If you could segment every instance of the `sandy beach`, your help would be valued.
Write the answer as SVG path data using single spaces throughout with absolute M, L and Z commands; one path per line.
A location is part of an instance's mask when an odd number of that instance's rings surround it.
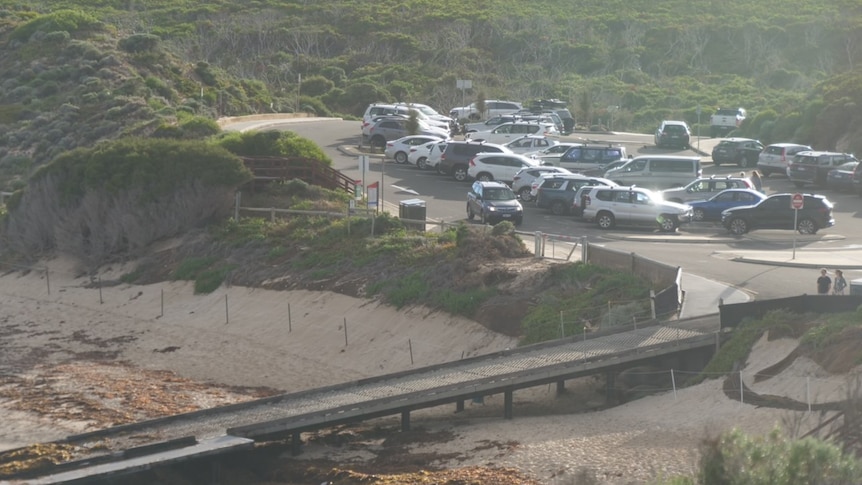
M 275 392 L 291 392 L 478 355 L 516 346 L 516 339 L 492 332 L 476 322 L 419 307 L 398 309 L 333 293 L 301 291 L 281 292 L 226 286 L 209 295 L 194 295 L 192 283 L 171 281 L 145 287 L 119 283 L 119 277 L 133 268 L 119 265 L 103 270 L 96 279 L 79 271 L 73 263 L 60 257 L 28 271 L 8 267 L 0 281 L 0 405 L 4 418 L 0 424 L 0 451 L 128 421 L 245 400 Z M 822 418 L 819 414 L 759 408 L 726 397 L 717 378 L 695 386 L 637 400 L 608 410 L 583 413 L 574 412 L 601 403 L 601 394 L 570 392 L 558 397 L 551 386 L 515 392 L 515 420 L 502 420 L 502 396 L 489 396 L 482 405 L 469 405 L 463 414 L 444 406 L 416 413 L 413 425 L 433 432 L 447 430 L 453 437 L 445 442 L 420 444 L 424 453 L 440 453 L 447 461 L 428 465 L 452 467 L 477 466 L 513 467 L 546 484 L 568 484 L 581 472 L 595 477 L 602 483 L 638 483 L 696 470 L 699 443 L 735 426 L 753 434 L 766 434 L 778 425 L 795 433 L 812 428 Z M 760 340 L 742 372 L 744 382 L 754 391 L 822 402 L 846 398 L 847 376 L 831 376 L 812 361 L 801 358 L 776 377 L 754 383 L 753 374 L 780 361 L 798 345 L 795 339 Z M 326 458 L 347 463 L 368 458 L 381 443 L 368 442 L 364 452 L 317 443 L 309 444 L 298 459 Z M 590 387 L 587 380 L 571 387 Z M 486 444 L 507 443 L 505 447 Z

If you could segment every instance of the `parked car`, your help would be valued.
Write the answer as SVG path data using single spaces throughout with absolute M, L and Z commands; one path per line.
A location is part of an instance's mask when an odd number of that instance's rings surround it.
M 606 178 L 608 173 L 621 167 L 625 165 L 631 159 L 622 159 L 615 161 L 611 162 L 606 165 L 597 167 L 595 169 L 583 171 L 579 172 L 585 175 L 596 176 L 600 176 Z
M 853 180 L 854 178 L 854 173 L 859 163 L 858 161 L 851 161 L 843 164 L 829 171 L 827 178 L 826 184 L 828 188 L 840 191 L 854 191 L 854 186 Z
M 710 137 L 724 136 L 738 128 L 746 118 L 746 111 L 742 108 L 720 108 L 710 117 Z
M 777 143 L 766 146 L 760 154 L 758 158 L 757 167 L 758 171 L 765 177 L 773 173 L 778 173 L 786 176 L 788 163 L 791 158 L 799 152 L 813 150 L 810 146 L 788 143 Z
M 545 174 L 566 174 L 571 172 L 563 168 L 552 166 L 538 166 L 534 167 L 527 167 L 522 169 L 514 176 L 512 184 L 512 189 L 520 198 L 524 202 L 529 202 L 535 200 L 531 193 L 532 189 L 531 185 L 536 179 Z
M 555 140 L 543 135 L 526 135 L 519 138 L 517 138 L 505 144 L 505 146 L 515 153 L 523 154 L 549 148 L 559 143 Z
M 604 176 L 621 185 L 635 185 L 655 189 L 660 189 L 684 186 L 703 175 L 699 157 L 660 155 L 653 156 L 640 156 L 629 160 L 622 166 L 616 169 L 607 171 Z
M 484 112 L 480 112 L 476 102 L 464 107 L 457 107 L 452 109 L 449 114 L 452 119 L 459 120 L 465 119 L 474 120 L 478 120 L 511 113 L 518 111 L 522 109 L 521 103 L 511 101 L 499 100 L 484 100 L 485 108 Z
M 705 200 L 692 201 L 688 203 L 692 208 L 692 220 L 700 222 L 705 221 L 721 221 L 721 215 L 724 210 L 734 207 L 753 205 L 757 204 L 767 196 L 762 193 L 752 189 L 740 188 L 732 188 L 720 192 Z
M 425 144 L 434 141 L 441 141 L 443 138 L 423 135 L 409 135 L 398 139 L 387 142 L 384 151 L 384 156 L 388 158 L 394 159 L 396 163 L 403 164 L 408 163 L 408 155 L 411 149 L 417 146 Z
M 509 114 L 505 115 L 500 115 L 491 117 L 484 121 L 464 124 L 463 133 L 481 132 L 490 131 L 501 124 L 517 121 L 521 119 L 521 116 L 516 114 Z
M 822 186 L 826 185 L 828 175 L 831 170 L 845 163 L 858 161 L 852 154 L 818 151 L 802 151 L 794 155 L 792 163 L 788 164 L 787 173 L 790 180 L 797 188 L 801 188 L 806 184 L 812 184 Z
M 440 161 L 448 143 L 449 140 L 439 142 L 430 148 L 424 166 L 420 166 L 417 160 L 417 166 L 422 169 L 425 170 L 431 169 L 437 171 L 438 174 L 442 174 L 439 168 Z
M 731 163 L 743 168 L 756 167 L 760 153 L 764 149 L 764 145 L 757 140 L 746 138 L 727 138 L 719 142 L 712 150 L 712 159 L 715 166 L 718 167 L 723 163 Z
M 470 141 L 466 141 L 449 141 L 439 158 L 439 162 L 436 166 L 437 172 L 446 175 L 451 175 L 456 181 L 465 181 L 468 177 L 467 172 L 470 160 L 479 153 L 511 153 L 510 149 L 498 144 Z
M 665 232 L 674 232 L 680 224 L 690 222 L 692 211 L 691 206 L 665 201 L 656 193 L 647 189 L 638 187 L 604 187 L 598 186 L 589 190 L 585 196 L 583 214 L 584 220 L 593 221 L 602 229 L 609 229 L 618 224 L 625 225 L 637 225 L 654 226 Z
M 689 126 L 684 121 L 664 120 L 655 133 L 655 146 L 660 148 L 665 147 L 671 147 L 688 148 L 691 134 Z
M 804 194 L 803 208 L 796 211 L 791 205 L 792 194 L 784 193 L 770 195 L 755 205 L 730 208 L 723 211 L 721 221 L 723 226 L 734 235 L 741 235 L 756 229 L 794 229 L 794 221 L 796 221 L 796 230 L 802 234 L 815 234 L 820 229 L 834 226 L 833 205 L 825 196 L 812 194 Z
M 402 118 L 382 118 L 372 124 L 368 131 L 368 135 L 371 146 L 385 149 L 387 141 L 399 139 L 410 134 L 407 125 L 409 120 Z M 448 138 L 449 135 L 447 130 L 429 126 L 420 121 L 416 134 L 443 139 Z
M 475 181 L 467 195 L 466 211 L 468 220 L 472 220 L 478 215 L 483 224 L 487 223 L 491 224 L 505 220 L 510 220 L 516 225 L 520 225 L 523 220 L 523 208 L 512 189 L 503 183 L 495 181 Z
M 586 201 L 586 197 L 588 193 L 593 187 L 600 186 L 616 186 L 614 185 L 607 185 L 606 183 L 596 182 L 582 186 L 576 191 L 572 201 L 572 206 L 570 212 L 574 217 L 582 217 Z M 607 180 L 606 178 L 601 180 Z
M 363 125 L 367 124 L 375 117 L 383 115 L 397 115 L 409 119 L 411 110 L 415 112 L 418 120 L 429 126 L 439 128 L 446 131 L 448 138 L 450 127 L 449 118 L 443 119 L 426 114 L 425 105 L 414 105 L 405 103 L 395 104 L 374 103 L 368 106 L 363 116 Z
M 516 121 L 502 124 L 487 132 L 475 132 L 466 134 L 464 139 L 494 143 L 503 144 L 526 135 L 549 135 L 556 134 L 556 129 L 552 124 L 523 121 Z
M 616 184 L 609 180 L 601 178 L 584 176 L 580 174 L 566 174 L 547 177 L 538 188 L 536 199 L 536 207 L 550 210 L 553 215 L 563 215 L 569 213 L 573 206 L 575 194 L 580 187 L 587 185 L 598 186 L 598 185 L 609 186 L 616 186 Z
M 428 162 L 428 158 L 435 149 L 439 151 L 438 147 L 442 144 L 445 146 L 445 140 L 439 140 L 437 141 L 433 141 L 417 146 L 411 147 L 408 156 L 408 164 L 411 164 L 422 170 L 432 168 Z
M 508 183 L 512 183 L 516 174 L 523 168 L 531 168 L 539 166 L 537 161 L 519 154 L 509 153 L 479 153 L 470 160 L 467 172 L 468 177 L 482 181 L 491 181 L 495 180 Z
M 570 147 L 559 159 L 558 165 L 574 172 L 595 171 L 599 167 L 603 167 L 614 161 L 625 159 L 627 155 L 625 147 L 606 145 L 592 145 L 584 144 Z
M 570 147 L 583 145 L 579 143 L 563 142 L 538 151 L 527 153 L 525 155 L 538 159 L 544 164 L 559 165 L 559 159 Z
M 713 176 L 705 178 L 700 178 L 693 181 L 684 187 L 664 190 L 659 192 L 665 200 L 681 203 L 696 200 L 702 200 L 708 198 L 717 193 L 727 189 L 736 188 L 755 189 L 754 185 L 750 179 L 746 177 L 735 177 L 731 176 L 723 177 L 718 177 Z

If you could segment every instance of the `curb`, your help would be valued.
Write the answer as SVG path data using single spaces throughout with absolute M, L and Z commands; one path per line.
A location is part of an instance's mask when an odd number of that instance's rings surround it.
M 736 262 L 784 267 L 807 268 L 818 269 L 826 267 L 835 267 L 835 264 L 823 263 L 812 263 L 789 261 L 783 261 L 767 260 L 750 258 L 743 256 L 739 256 L 729 260 Z M 854 264 L 842 264 L 837 266 L 842 269 L 855 270 L 862 269 L 862 264 L 852 265 Z

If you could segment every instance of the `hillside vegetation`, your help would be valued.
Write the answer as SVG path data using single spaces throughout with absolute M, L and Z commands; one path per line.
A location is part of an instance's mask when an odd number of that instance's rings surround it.
M 109 0 L 86 4 L 71 1 L 5 2 L 0 17 L 0 190 L 20 188 L 35 168 L 68 150 L 123 136 L 205 138 L 218 129 L 211 121 L 220 116 L 267 112 L 308 111 L 323 115 L 358 115 L 370 101 L 421 100 L 444 110 L 479 97 L 512 99 L 559 98 L 568 102 L 579 123 L 622 130 L 651 132 L 662 118 L 677 118 L 706 123 L 710 112 L 718 106 L 744 106 L 752 114 L 742 133 L 767 142 L 797 140 L 825 149 L 858 150 L 859 67 L 862 54 L 862 5 L 849 0 L 807 1 L 796 0 L 734 1 L 590 1 L 538 0 L 528 3 L 500 0 L 276 1 L 241 3 L 220 1 L 124 2 Z M 472 90 L 459 91 L 455 86 L 456 79 L 472 80 Z

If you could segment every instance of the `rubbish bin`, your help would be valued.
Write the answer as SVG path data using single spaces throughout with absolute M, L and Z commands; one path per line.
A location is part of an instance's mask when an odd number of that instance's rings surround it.
M 426 201 L 419 199 L 408 199 L 400 202 L 399 207 L 399 217 L 408 221 L 404 222 L 406 228 L 415 230 L 425 232 L 426 208 Z
M 862 295 L 862 279 L 856 279 L 850 281 L 849 288 L 849 295 Z

